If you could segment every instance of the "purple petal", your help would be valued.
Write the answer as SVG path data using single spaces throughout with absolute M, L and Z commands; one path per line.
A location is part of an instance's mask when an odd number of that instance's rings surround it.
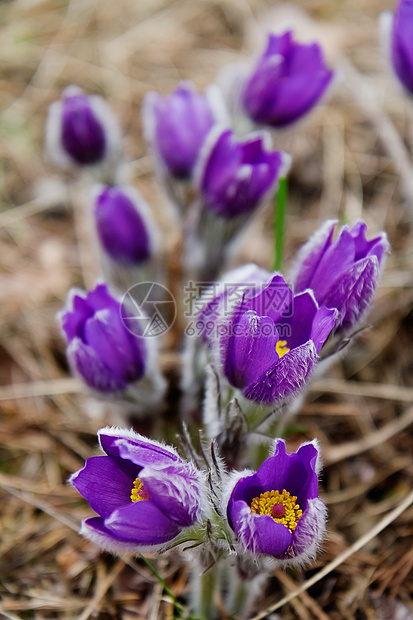
M 311 556 L 315 554 L 324 537 L 326 522 L 327 511 L 324 502 L 319 498 L 309 499 L 307 508 L 298 522 L 293 535 L 292 550 L 294 556 L 301 556 L 307 554 Z
M 328 247 L 319 263 L 312 280 L 310 286 L 314 291 L 317 300 L 319 304 L 323 303 L 327 305 L 324 300 L 326 295 L 337 281 L 354 262 L 355 258 L 355 241 L 348 229 L 343 228 L 336 242 Z
M 279 556 L 286 552 L 292 541 L 292 535 L 288 528 L 282 524 L 275 522 L 269 515 L 259 515 L 251 513 L 249 506 L 242 501 L 237 501 L 232 504 L 231 509 L 231 516 L 232 526 L 235 532 L 244 546 L 254 553 L 261 553 L 275 556 Z
M 309 341 L 310 340 L 313 321 L 318 309 L 317 304 L 312 294 L 307 291 L 294 296 L 292 307 L 292 316 L 283 320 L 282 324 L 283 328 L 282 332 L 289 348 L 293 349 Z
M 153 93 L 147 100 L 147 106 L 151 111 L 152 121 L 154 125 L 153 139 L 156 149 L 164 163 L 171 173 L 178 178 L 185 178 L 190 176 L 195 164 L 201 147 L 214 122 L 212 111 L 206 97 L 196 92 L 192 87 L 182 83 L 167 99 Z
M 141 467 L 152 465 L 159 463 L 169 463 L 180 460 L 174 451 L 167 449 L 157 442 L 146 438 L 131 431 L 126 431 L 122 432 L 115 428 L 111 433 L 109 429 L 102 429 L 98 433 L 100 444 L 103 450 L 111 457 L 119 457 L 127 459 Z
M 133 541 L 137 544 L 146 545 L 154 545 L 163 543 L 172 539 L 179 533 L 180 529 L 177 524 L 157 508 L 151 500 L 145 500 L 131 503 L 116 510 L 104 521 L 104 525 L 110 532 L 123 540 Z
M 71 482 L 75 487 L 88 502 L 93 510 L 103 517 L 107 517 L 115 510 L 121 506 L 127 505 L 131 502 L 130 498 L 134 480 L 139 474 L 140 468 L 123 459 L 102 456 L 87 458 L 84 468 L 71 477 Z
M 310 337 L 314 343 L 317 353 L 319 353 L 325 342 L 335 326 L 337 314 L 338 314 L 336 308 L 328 308 L 323 305 L 317 311 L 313 320 Z
M 260 317 L 254 312 L 250 311 L 243 314 L 231 324 L 231 333 L 225 346 L 222 342 L 224 358 L 224 372 L 228 380 L 232 385 L 241 389 L 258 380 L 273 364 L 278 355 L 276 351 L 276 345 L 279 339 L 278 331 L 272 319 L 268 317 Z
M 93 290 L 89 291 L 86 297 L 86 300 L 88 304 L 93 310 L 95 312 L 100 310 L 111 309 L 115 312 L 119 313 L 119 309 L 120 305 L 119 301 L 112 296 L 109 292 L 107 284 L 103 283 L 96 286 Z
M 294 296 L 292 292 L 281 275 L 276 273 L 265 286 L 259 284 L 256 288 L 247 289 L 244 296 L 242 309 L 247 310 L 252 310 L 261 316 L 268 316 L 273 319 L 274 323 L 278 324 L 279 321 L 283 321 L 282 317 L 290 317 L 293 313 Z
M 148 466 L 143 469 L 140 478 L 144 484 L 154 505 L 155 505 L 173 521 L 177 523 L 180 527 L 192 525 L 198 518 L 201 505 L 200 486 L 202 482 L 198 473 L 190 463 L 176 462 L 176 463 L 153 467 Z
M 119 381 L 129 382 L 138 380 L 143 376 L 145 369 L 145 350 L 141 340 L 129 335 L 120 320 L 119 314 L 106 309 L 96 312 L 94 316 L 86 321 L 84 329 L 85 340 L 105 365 Z
M 143 218 L 130 198 L 120 188 L 108 187 L 96 197 L 94 210 L 98 234 L 104 248 L 113 259 L 128 264 L 139 264 L 149 259 L 151 253 L 150 240 Z
M 309 378 L 313 370 L 317 360 L 317 353 L 313 342 L 309 341 L 285 354 L 267 373 L 255 382 L 243 389 L 242 393 L 249 400 L 264 404 L 273 404 L 289 397 L 301 390 Z
M 90 318 L 93 314 L 93 310 L 82 296 L 78 295 L 74 295 L 72 299 L 72 306 L 74 308 L 70 311 L 64 311 L 61 313 L 62 319 L 62 327 L 66 334 L 69 343 L 73 338 L 77 337 L 84 341 L 84 324 L 88 318 Z
M 279 152 L 266 150 L 264 146 L 264 139 L 262 135 L 255 135 L 243 142 L 237 140 L 230 130 L 226 130 L 217 136 L 215 141 L 210 145 L 210 150 L 205 154 L 199 171 L 200 189 L 204 206 L 210 211 L 219 216 L 231 219 L 250 212 L 255 209 L 262 199 L 275 184 L 283 162 L 283 155 Z
M 90 104 L 88 97 L 83 95 L 64 97 L 62 107 L 62 143 L 65 150 L 75 162 L 82 165 L 95 164 L 103 159 L 106 151 L 106 139 L 104 129 L 101 123 L 95 114 Z
M 376 256 L 370 256 L 357 262 L 343 275 L 333 288 L 327 294 L 325 300 L 326 305 L 337 308 L 338 312 L 336 327 L 340 327 L 343 329 L 349 329 L 357 323 L 367 309 L 373 297 L 380 275 L 380 268 Z
M 296 258 L 292 278 L 294 282 L 294 288 L 296 293 L 304 290 L 310 287 L 313 278 L 318 265 L 324 254 L 327 248 L 331 245 L 335 226 L 337 220 L 327 220 L 320 229 L 315 232 L 310 238 L 308 242 L 300 249 Z
M 413 35 L 413 0 L 400 0 L 394 17 L 393 24 L 391 46 L 391 57 L 394 70 L 402 84 L 409 92 L 413 94 L 413 51 L 412 47 Z
M 67 357 L 72 370 L 75 375 L 79 377 L 91 388 L 104 393 L 111 393 L 125 390 L 127 386 L 126 382 L 117 375 L 114 375 L 112 371 L 106 366 L 91 347 L 85 344 L 78 338 L 74 338 L 67 348 Z

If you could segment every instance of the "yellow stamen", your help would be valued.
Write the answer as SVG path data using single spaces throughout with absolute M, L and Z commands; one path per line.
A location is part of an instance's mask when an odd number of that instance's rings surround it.
M 274 490 L 261 493 L 259 497 L 254 498 L 251 503 L 251 512 L 260 515 L 269 515 L 278 523 L 282 523 L 293 533 L 302 514 L 299 504 L 296 504 L 297 496 L 290 496 L 289 492 L 283 489 L 282 493 Z
M 287 347 L 287 341 L 285 340 L 279 340 L 276 344 L 276 351 L 280 358 L 290 351 L 290 348 Z
M 133 484 L 133 489 L 132 487 L 130 499 L 133 501 L 131 502 L 136 502 L 150 499 L 148 493 L 144 487 L 142 482 L 137 478 L 136 478 Z

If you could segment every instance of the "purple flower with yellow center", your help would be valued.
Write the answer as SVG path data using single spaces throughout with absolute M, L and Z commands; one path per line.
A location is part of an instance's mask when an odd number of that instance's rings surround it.
M 291 277 L 296 293 L 311 288 L 318 303 L 337 309 L 338 313 L 335 330 L 348 330 L 355 326 L 367 310 L 372 300 L 383 267 L 386 254 L 390 247 L 384 232 L 370 240 L 366 239 L 367 226 L 361 219 L 351 227 L 343 226 L 338 235 L 337 239 L 333 242 L 333 236 L 336 220 L 328 220 L 309 240 L 298 253 Z
M 314 107 L 326 91 L 333 77 L 333 71 L 329 70 L 326 66 L 320 46 L 316 42 L 309 45 L 294 42 L 291 30 L 280 35 L 270 34 L 265 52 L 259 59 L 254 69 L 245 84 L 242 95 L 244 108 L 251 119 L 258 123 L 275 127 L 283 127 L 295 122 Z
M 136 551 L 161 550 L 185 528 L 192 526 L 201 518 L 203 502 L 203 489 L 205 485 L 202 475 L 192 464 L 181 459 L 173 448 L 146 438 L 130 430 L 115 428 L 105 428 L 98 431 L 100 447 L 106 455 L 88 458 L 83 469 L 72 475 L 70 482 L 83 496 L 99 516 L 86 519 L 82 524 L 81 533 L 104 549 Z
M 214 124 L 214 116 L 209 102 L 206 96 L 199 94 L 190 83 L 182 82 L 172 94 L 166 98 L 157 93 L 153 92 L 147 94 L 144 103 L 144 127 L 147 140 L 152 145 L 159 160 L 171 175 L 179 179 L 186 179 L 190 177 L 198 157 L 199 152 L 207 135 Z
M 240 472 L 232 475 L 226 511 L 229 524 L 237 537 L 241 548 L 253 554 L 264 554 L 290 564 L 299 564 L 313 558 L 324 536 L 326 519 L 326 507 L 318 495 L 319 452 L 316 440 L 302 445 L 296 453 L 287 454 L 284 441 L 277 438 L 273 455 L 263 463 L 256 473 L 250 471 Z
M 116 120 L 111 111 L 103 99 L 96 95 L 86 96 L 81 89 L 74 86 L 70 86 L 64 90 L 61 100 L 55 102 L 50 106 L 46 128 L 46 145 L 51 159 L 58 165 L 65 168 L 71 165 L 82 166 L 96 165 L 117 157 L 119 153 L 120 143 L 120 131 Z
M 390 37 L 390 60 L 395 73 L 406 90 L 413 95 L 413 0 L 400 0 L 394 16 L 389 15 Z
M 270 136 L 264 132 L 249 134 L 242 140 L 237 139 L 231 130 L 218 129 L 211 136 L 200 159 L 196 174 L 202 202 L 206 210 L 215 215 L 230 220 L 252 213 L 262 201 L 275 187 L 281 174 L 285 175 L 289 162 L 289 157 L 284 153 L 277 151 L 271 151 L 268 147 L 270 143 Z
M 128 265 L 139 265 L 149 260 L 154 253 L 157 242 L 157 229 L 149 207 L 135 188 L 124 186 L 120 187 L 100 187 L 93 199 L 93 208 L 98 235 L 100 241 L 107 254 L 116 262 Z
M 223 292 L 219 292 L 216 305 L 212 299 L 205 308 L 205 314 L 201 317 L 209 327 L 203 335 L 211 354 L 213 364 L 226 378 L 230 385 L 240 390 L 245 398 L 257 403 L 270 405 L 290 398 L 303 388 L 315 368 L 320 350 L 334 326 L 337 310 L 318 305 L 311 291 L 307 291 L 294 295 L 280 274 L 269 274 L 266 283 L 262 282 L 263 270 L 256 268 L 256 283 L 248 286 L 245 282 L 233 283 Z M 215 323 L 211 329 L 210 324 L 214 316 Z M 250 273 L 250 278 L 254 280 L 254 273 Z
M 99 284 L 95 289 L 86 293 L 73 289 L 69 294 L 68 308 L 60 313 L 61 324 L 68 340 L 67 357 L 73 373 L 85 382 L 87 386 L 101 393 L 113 393 L 125 391 L 129 386 L 143 377 L 146 367 L 147 353 L 145 340 L 133 334 L 125 328 L 121 318 L 121 303 L 110 294 L 106 284 Z

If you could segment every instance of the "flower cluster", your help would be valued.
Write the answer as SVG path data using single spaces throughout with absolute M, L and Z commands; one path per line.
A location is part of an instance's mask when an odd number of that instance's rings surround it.
M 198 470 L 193 463 L 181 459 L 173 448 L 146 438 L 134 432 L 116 428 L 105 428 L 98 431 L 99 443 L 105 455 L 87 459 L 84 468 L 72 475 L 70 481 L 99 516 L 86 519 L 82 525 L 81 533 L 105 549 L 119 551 L 165 550 L 179 543 L 182 532 L 186 541 L 191 538 L 205 544 L 212 544 L 222 548 L 223 542 L 219 540 L 207 540 L 205 529 L 207 520 L 214 514 L 223 521 L 217 532 L 229 527 L 239 555 L 250 554 L 268 556 L 287 564 L 302 563 L 312 557 L 321 543 L 325 527 L 326 513 L 324 503 L 318 498 L 319 449 L 316 442 L 303 444 L 296 453 L 287 454 L 283 440 L 276 440 L 273 455 L 264 462 L 257 472 L 243 471 L 225 475 L 222 506 L 217 507 L 210 497 L 207 487 L 207 472 Z

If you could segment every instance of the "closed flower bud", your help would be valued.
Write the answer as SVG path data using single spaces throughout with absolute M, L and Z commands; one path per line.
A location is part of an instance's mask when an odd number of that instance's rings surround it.
M 184 529 L 194 525 L 201 518 L 204 499 L 205 482 L 202 475 L 193 464 L 182 460 L 173 448 L 142 436 L 130 430 L 115 428 L 103 428 L 98 433 L 100 446 L 106 455 L 88 458 L 83 469 L 72 475 L 70 482 L 83 496 L 99 516 L 86 519 L 82 524 L 81 533 L 104 549 L 115 551 L 162 551 Z
M 238 472 L 230 477 L 227 492 L 226 512 L 229 524 L 236 535 L 240 554 L 247 553 L 253 556 L 269 556 L 277 560 L 278 566 L 288 566 L 301 565 L 314 558 L 324 536 L 326 520 L 326 509 L 324 503 L 318 496 L 319 451 L 316 440 L 302 445 L 296 453 L 287 454 L 284 441 L 278 438 L 275 442 L 274 454 L 263 463 L 256 473 L 250 471 Z
M 395 73 L 398 79 L 406 90 L 411 94 L 413 94 L 413 0 L 399 0 L 398 6 L 394 15 L 390 13 L 383 13 L 381 17 L 382 22 L 384 42 L 386 50 L 390 57 L 390 62 Z
M 333 234 L 336 220 L 328 220 L 309 240 L 298 253 L 291 278 L 294 284 L 295 293 L 308 289 L 312 289 L 317 302 L 338 310 L 335 331 L 344 331 L 353 328 L 367 311 L 373 297 L 383 267 L 386 254 L 390 247 L 384 232 L 370 240 L 366 239 L 367 225 L 360 219 L 352 228 L 345 226 L 340 230 L 337 239 L 333 242 Z
M 262 270 L 256 269 L 257 280 L 250 271 L 251 283 L 231 281 L 227 273 L 225 290 L 218 293 L 216 301 L 209 301 L 201 318 L 207 328 L 204 336 L 214 364 L 226 378 L 230 385 L 240 390 L 245 398 L 257 403 L 271 405 L 285 401 L 299 392 L 305 385 L 314 370 L 320 350 L 334 326 L 337 311 L 317 304 L 311 291 L 307 291 L 294 295 L 280 274 L 267 274 L 267 280 L 263 285 Z
M 86 96 L 82 90 L 74 86 L 70 86 L 64 91 L 61 99 L 50 106 L 46 128 L 46 146 L 50 157 L 53 162 L 63 168 L 71 166 L 87 166 L 100 164 L 110 161 L 115 161 L 119 154 L 120 144 L 120 132 L 116 119 L 103 99 L 96 95 Z
M 214 117 L 208 98 L 198 93 L 190 83 L 182 82 L 172 94 L 166 98 L 155 92 L 147 93 L 144 104 L 144 127 L 146 137 L 162 167 L 166 169 L 170 175 L 179 179 L 186 179 L 191 176 L 201 148 L 207 135 L 214 124 Z
M 269 34 L 267 48 L 256 64 L 254 69 L 245 84 L 242 95 L 244 108 L 249 117 L 257 123 L 277 127 L 283 127 L 294 123 L 313 108 L 324 94 L 333 77 L 333 72 L 327 68 L 320 46 L 316 43 L 309 44 L 300 44 L 293 40 L 291 30 L 281 35 Z
M 282 152 L 272 151 L 267 147 L 271 141 L 267 133 L 255 133 L 247 135 L 245 139 L 241 140 L 237 139 L 231 130 L 220 130 L 211 136 L 211 140 L 202 154 L 197 172 L 198 182 L 202 203 L 205 209 L 215 215 L 228 220 L 251 214 L 268 194 L 274 190 L 280 176 L 286 174 L 290 160 L 289 156 Z
M 73 289 L 69 308 L 60 313 L 61 322 L 68 341 L 67 356 L 72 372 L 82 380 L 92 389 L 106 394 L 126 391 L 129 386 L 143 377 L 147 363 L 147 355 L 146 340 L 136 336 L 126 329 L 121 318 L 121 303 L 109 294 L 106 284 L 100 284 L 86 295 Z
M 104 187 L 98 188 L 93 200 L 93 208 L 99 240 L 105 251 L 113 261 L 129 266 L 142 264 L 149 260 L 157 251 L 158 239 L 158 231 L 149 207 L 137 190 L 131 187 Z

